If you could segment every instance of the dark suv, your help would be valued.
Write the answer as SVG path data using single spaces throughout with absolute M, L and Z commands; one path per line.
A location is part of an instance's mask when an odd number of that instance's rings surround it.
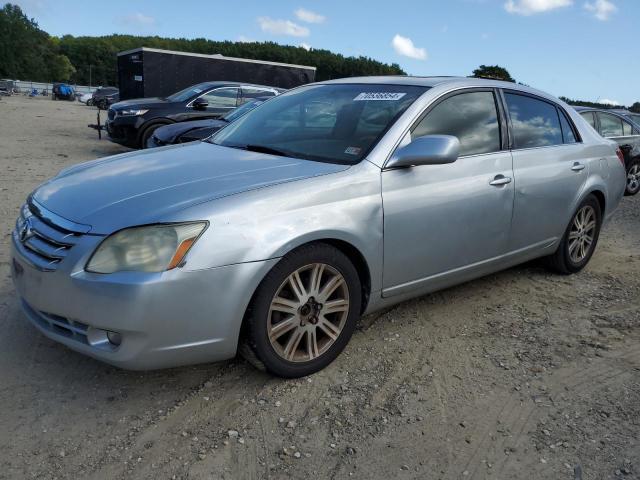
M 619 146 L 624 155 L 627 174 L 627 182 L 625 195 L 636 195 L 640 190 L 640 125 L 633 122 L 626 116 L 614 111 L 601 110 L 585 107 L 575 107 L 576 109 L 590 125 L 604 137 L 615 141 Z
M 218 118 L 228 113 L 240 105 L 254 98 L 275 96 L 284 90 L 273 87 L 243 84 L 235 82 L 207 82 L 192 86 L 165 98 L 151 98 L 127 100 L 113 104 L 109 109 L 106 127 L 112 141 L 134 148 L 145 148 L 148 140 L 156 129 L 164 125 L 182 121 L 212 118 Z

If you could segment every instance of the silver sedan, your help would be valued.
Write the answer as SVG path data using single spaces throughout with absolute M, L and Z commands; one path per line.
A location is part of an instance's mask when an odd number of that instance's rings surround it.
M 45 335 L 87 355 L 124 368 L 148 369 L 228 359 L 240 352 L 253 363 L 277 375 L 291 378 L 311 374 L 332 362 L 347 345 L 360 315 L 542 256 L 549 267 L 565 275 L 584 268 L 594 252 L 600 230 L 623 196 L 626 178 L 621 153 L 613 143 L 600 137 L 575 111 L 554 97 L 524 86 L 488 80 L 453 78 L 369 77 L 319 83 L 296 88 L 264 104 L 203 142 L 124 154 L 70 167 L 36 189 L 27 199 L 13 233 L 12 274 L 26 317 Z

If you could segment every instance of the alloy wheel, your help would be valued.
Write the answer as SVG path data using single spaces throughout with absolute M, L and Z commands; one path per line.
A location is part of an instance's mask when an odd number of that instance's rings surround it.
M 329 265 L 321 263 L 314 263 L 297 269 L 287 277 L 277 290 L 271 302 L 268 315 L 268 336 L 272 347 L 281 358 L 290 362 L 306 362 L 316 359 L 328 350 L 336 342 L 344 327 L 348 317 L 350 302 L 349 290 L 345 279 L 339 271 Z
M 573 220 L 568 240 L 568 248 L 571 261 L 577 264 L 581 262 L 588 256 L 593 245 L 597 226 L 597 218 L 595 209 L 590 205 L 584 205 L 576 214 Z
M 627 174 L 627 191 L 631 192 L 635 192 L 640 186 L 640 164 L 636 163 L 629 170 Z

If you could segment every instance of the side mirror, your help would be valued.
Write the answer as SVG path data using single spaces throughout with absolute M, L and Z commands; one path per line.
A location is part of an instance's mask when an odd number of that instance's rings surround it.
M 198 97 L 192 104 L 193 108 L 199 110 L 206 109 L 208 106 L 208 101 L 202 97 Z
M 398 149 L 387 163 L 385 168 L 398 168 L 422 165 L 437 165 L 453 163 L 458 159 L 460 150 L 460 143 L 457 137 L 446 135 L 429 135 L 414 139 L 411 143 Z

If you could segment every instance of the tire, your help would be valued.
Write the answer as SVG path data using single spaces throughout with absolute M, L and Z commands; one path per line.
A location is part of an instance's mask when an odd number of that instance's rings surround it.
M 139 148 L 146 149 L 149 138 L 153 135 L 154 131 L 158 128 L 169 124 L 168 122 L 158 122 L 150 125 L 145 128 L 142 133 L 140 137 Z
M 87 99 L 86 105 L 89 106 L 93 106 L 93 101 L 94 100 L 90 99 L 88 101 Z
M 556 252 L 546 259 L 548 268 L 558 273 L 567 275 L 579 272 L 588 264 L 596 248 L 602 224 L 602 214 L 599 202 L 594 195 L 588 195 L 574 213 Z
M 347 256 L 337 249 L 323 242 L 303 246 L 284 256 L 265 277 L 256 291 L 245 316 L 241 342 L 239 350 L 242 356 L 257 367 L 284 378 L 296 378 L 312 374 L 324 368 L 337 358 L 350 340 L 360 315 L 361 305 L 361 284 L 357 271 Z
M 632 196 L 637 194 L 640 190 L 640 158 L 634 158 L 631 162 L 627 171 L 627 181 L 625 191 L 625 196 Z

